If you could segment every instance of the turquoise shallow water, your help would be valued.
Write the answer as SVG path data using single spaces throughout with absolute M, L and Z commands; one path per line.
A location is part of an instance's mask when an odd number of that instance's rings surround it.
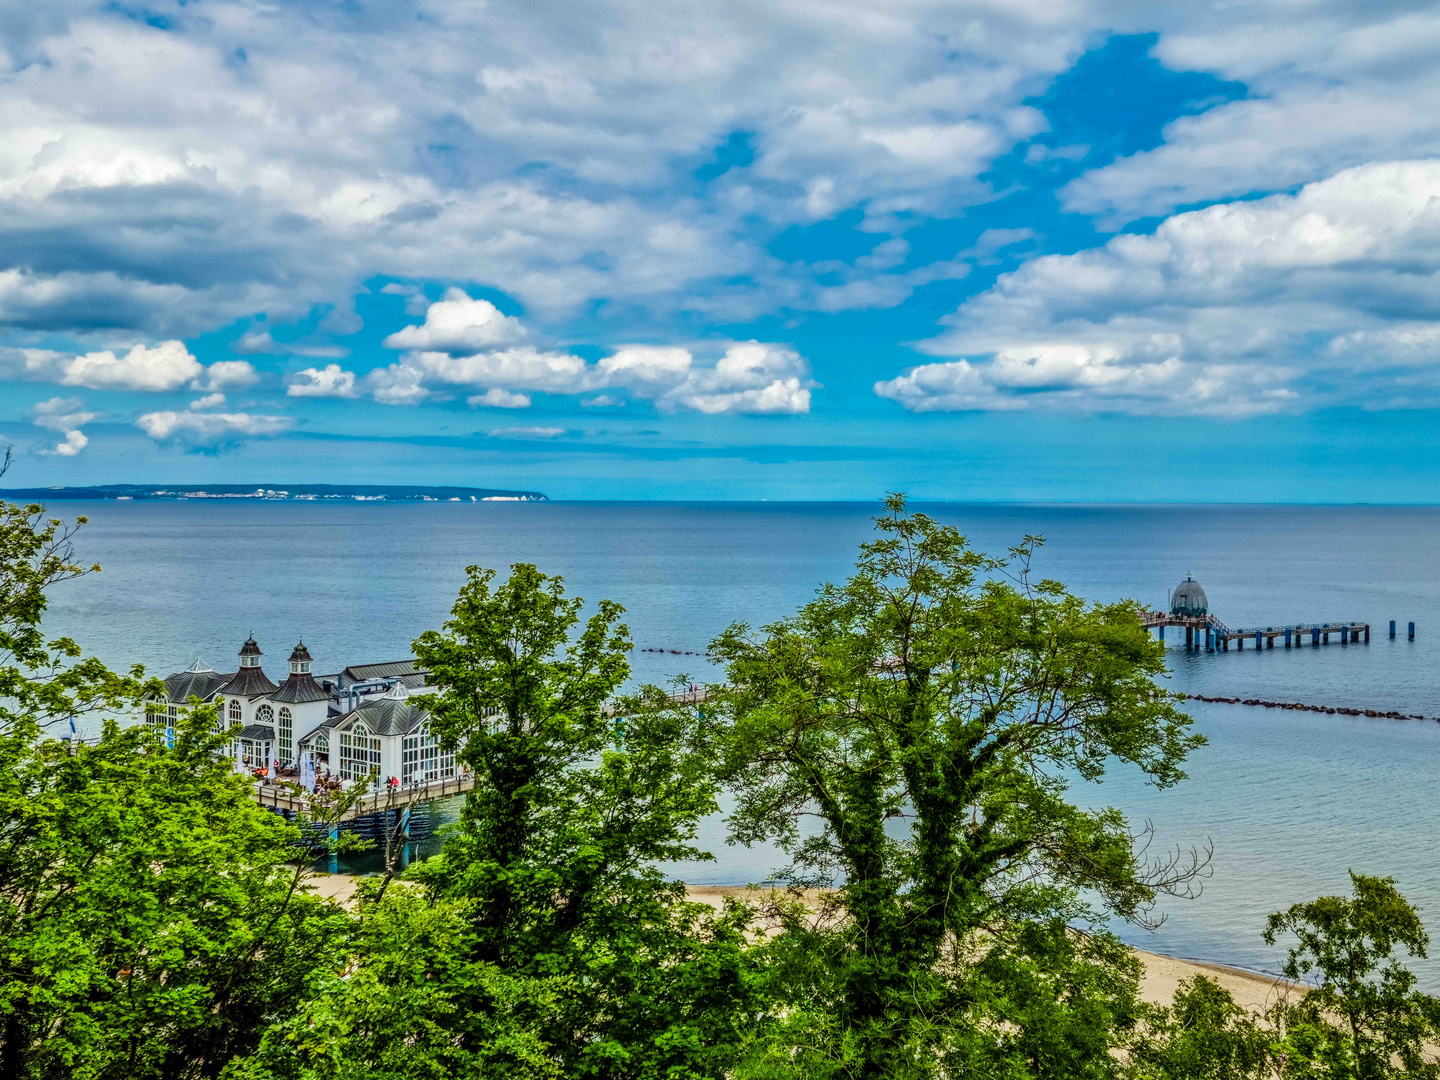
M 224 671 L 247 633 L 255 632 L 276 675 L 295 640 L 304 637 L 320 670 L 407 655 L 412 637 L 442 622 L 468 563 L 498 566 L 525 560 L 565 576 L 574 594 L 624 603 L 637 648 L 633 667 L 642 681 L 711 674 L 695 652 L 731 620 L 763 623 L 795 609 L 821 581 L 845 576 L 876 507 L 852 504 L 452 504 L 335 506 L 274 503 L 56 503 L 53 511 L 91 517 L 77 544 L 82 561 L 101 561 L 106 571 L 57 590 L 50 624 L 115 666 L 139 662 L 164 675 L 200 657 Z M 1374 627 L 1371 644 L 1207 655 L 1170 651 L 1174 687 L 1191 692 L 1440 714 L 1440 509 L 1425 507 L 1058 507 L 934 505 L 925 510 L 963 528 L 980 548 L 998 553 L 1030 532 L 1048 538 L 1036 569 L 1099 601 L 1129 597 L 1158 606 L 1188 571 L 1204 585 L 1213 611 L 1233 627 L 1318 619 L 1367 619 Z M 1128 941 L 1158 951 L 1274 970 L 1279 957 L 1258 939 L 1265 914 L 1282 906 L 1346 887 L 1345 869 L 1394 875 L 1440 933 L 1440 857 L 1433 845 L 1440 819 L 1440 725 L 1192 703 L 1191 712 L 1211 744 L 1193 758 L 1186 783 L 1161 793 L 1120 772 L 1084 794 L 1154 824 L 1158 846 L 1214 844 L 1212 872 L 1199 899 L 1167 902 L 1162 929 L 1120 928 Z M 720 821 L 704 832 L 717 861 L 683 870 L 692 882 L 731 883 L 761 878 L 778 863 L 774 851 L 725 847 Z M 1427 985 L 1440 990 L 1440 964 L 1417 965 Z M 1401 637 L 1387 639 L 1387 620 L 1399 620 Z M 1415 643 L 1403 638 L 1409 619 L 1419 624 Z

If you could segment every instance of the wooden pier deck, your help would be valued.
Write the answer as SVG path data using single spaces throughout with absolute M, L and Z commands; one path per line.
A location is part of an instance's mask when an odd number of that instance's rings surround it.
M 475 787 L 475 777 L 470 774 L 459 774 L 453 777 L 443 778 L 421 784 L 413 784 L 388 791 L 383 785 L 377 790 L 368 792 L 353 804 L 338 820 L 344 822 L 368 815 L 395 810 L 404 810 L 422 803 L 466 793 Z M 294 786 L 265 783 L 256 786 L 254 797 L 260 805 L 294 813 L 310 813 L 314 799 L 298 793 Z
M 423 803 L 467 793 L 475 787 L 475 776 L 465 773 L 458 773 L 453 777 L 442 778 L 422 784 L 403 785 L 394 789 L 387 789 L 383 784 L 363 796 L 339 818 L 339 822 L 348 822 L 364 816 L 391 811 L 403 811 Z M 314 799 L 292 784 L 261 783 L 255 786 L 254 798 L 260 805 L 291 813 L 310 813 Z M 693 706 L 704 704 L 707 699 L 707 691 L 700 689 L 669 694 L 671 702 L 678 705 Z M 620 705 L 609 705 L 602 710 L 602 715 L 613 718 L 623 715 Z
M 1212 615 L 1196 616 L 1182 616 L 1159 611 L 1143 611 L 1138 614 L 1145 629 L 1158 629 L 1162 641 L 1166 627 L 1184 628 L 1187 650 L 1228 651 L 1233 643 L 1237 649 L 1243 649 L 1248 641 L 1257 649 L 1275 647 L 1277 641 L 1283 642 L 1283 648 L 1297 648 L 1308 643 L 1316 647 L 1330 644 L 1332 634 L 1340 644 L 1370 643 L 1370 624 L 1359 621 L 1337 622 L 1307 622 L 1265 627 L 1231 628 Z

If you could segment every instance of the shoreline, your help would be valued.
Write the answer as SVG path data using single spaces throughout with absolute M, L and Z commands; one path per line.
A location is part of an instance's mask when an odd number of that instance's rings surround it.
M 1140 998 L 1153 1004 L 1169 1005 L 1180 982 L 1203 973 L 1230 992 L 1237 1005 L 1248 1011 L 1263 1011 L 1289 990 L 1304 990 L 1282 977 L 1254 971 L 1220 962 L 1167 956 L 1130 946 L 1131 950 L 1142 962 L 1144 969 L 1140 984 Z M 318 894 L 346 904 L 353 895 L 357 876 L 348 874 L 317 874 L 309 880 Z M 743 886 L 686 885 L 688 899 L 720 909 L 726 896 L 742 897 L 762 891 Z

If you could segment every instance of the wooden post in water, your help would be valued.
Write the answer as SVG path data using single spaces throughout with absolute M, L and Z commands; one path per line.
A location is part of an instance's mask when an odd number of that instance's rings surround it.
M 1389 620 L 1389 637 L 1393 639 L 1396 637 L 1396 620 Z
M 1412 620 L 1408 625 L 1408 639 L 1413 641 L 1415 636 L 1415 625 Z

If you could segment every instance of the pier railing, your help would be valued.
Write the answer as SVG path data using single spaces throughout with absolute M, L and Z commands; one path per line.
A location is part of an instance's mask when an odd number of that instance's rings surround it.
M 1135 613 L 1145 629 L 1159 629 L 1162 640 L 1167 626 L 1185 629 L 1185 648 L 1228 651 L 1232 643 L 1242 650 L 1246 641 L 1253 641 L 1256 648 L 1274 648 L 1277 640 L 1282 640 L 1286 649 L 1308 643 L 1314 645 L 1330 644 L 1331 635 L 1337 635 L 1340 643 L 1369 643 L 1371 625 L 1361 621 L 1322 622 L 1302 622 L 1259 627 L 1231 628 L 1213 615 L 1186 615 L 1150 610 Z M 1390 634 L 1394 637 L 1394 623 Z

